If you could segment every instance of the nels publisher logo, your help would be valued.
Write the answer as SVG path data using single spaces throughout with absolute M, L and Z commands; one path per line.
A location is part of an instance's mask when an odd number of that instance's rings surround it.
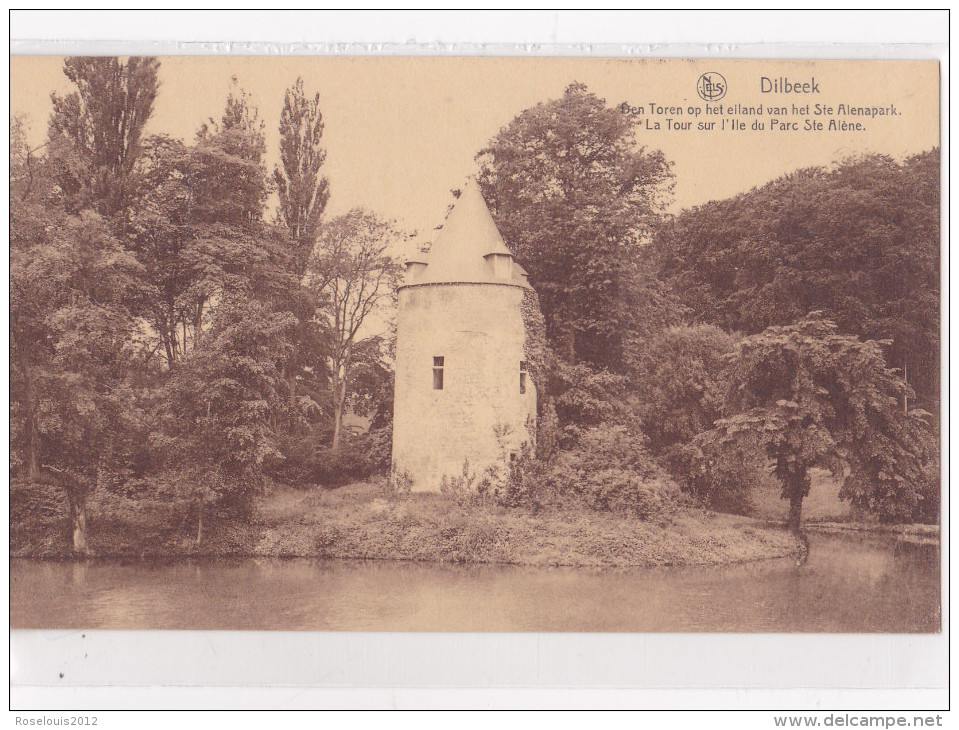
M 727 83 L 724 77 L 717 72 L 708 72 L 701 75 L 697 83 L 697 92 L 702 99 L 709 102 L 714 102 L 723 98 L 726 93 L 727 87 Z

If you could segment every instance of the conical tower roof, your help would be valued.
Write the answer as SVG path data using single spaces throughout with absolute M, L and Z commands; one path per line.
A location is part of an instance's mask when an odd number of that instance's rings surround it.
M 462 190 L 430 250 L 426 260 L 427 265 L 424 271 L 408 284 L 467 283 L 505 283 L 528 287 L 525 280 L 514 270 L 510 279 L 496 278 L 487 256 L 494 254 L 512 257 L 499 232 L 476 182 L 470 178 Z

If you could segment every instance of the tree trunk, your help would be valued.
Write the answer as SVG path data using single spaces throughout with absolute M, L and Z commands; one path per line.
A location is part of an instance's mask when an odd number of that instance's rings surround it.
M 88 554 L 86 525 L 87 521 L 86 506 L 86 493 L 82 488 L 78 487 L 71 490 L 71 495 L 70 499 L 71 505 L 72 529 L 73 549 L 76 554 L 83 556 Z
M 289 405 L 290 409 L 290 427 L 292 432 L 297 423 L 297 381 L 295 369 L 288 377 L 288 384 L 290 397 L 290 401 Z
M 175 358 L 171 343 L 171 339 L 169 335 L 167 335 L 162 337 L 169 370 L 173 370 L 175 363 Z
M 908 362 L 904 359 L 903 366 L 903 380 L 908 386 Z M 904 413 L 908 413 L 908 395 L 905 391 L 903 394 L 903 409 Z
M 195 548 L 199 548 L 201 543 L 203 530 L 203 505 L 202 502 L 197 505 L 198 514 L 197 521 L 197 529 L 195 543 Z
M 21 358 L 21 366 L 24 375 L 25 389 L 24 422 L 24 429 L 26 442 L 28 479 L 37 480 L 40 476 L 39 460 L 36 427 L 36 389 L 32 364 L 25 352 Z
M 340 445 L 342 425 L 343 411 L 345 399 L 345 389 L 346 385 L 345 378 L 340 380 L 335 384 L 334 391 L 334 425 L 333 438 L 331 446 L 331 450 L 334 454 L 338 453 Z
M 787 524 L 790 529 L 797 532 L 800 530 L 801 522 L 802 503 L 804 498 L 801 492 L 799 493 L 794 493 L 790 498 L 788 518 Z
M 790 529 L 798 532 L 801 528 L 802 504 L 803 500 L 809 491 L 810 481 L 807 468 L 803 465 L 792 465 L 785 470 L 785 480 L 783 496 L 789 500 L 789 510 L 787 522 Z

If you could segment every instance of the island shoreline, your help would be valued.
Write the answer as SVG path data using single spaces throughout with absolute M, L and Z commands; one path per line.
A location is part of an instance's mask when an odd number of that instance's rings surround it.
M 417 494 L 391 499 L 384 495 L 381 482 L 374 480 L 333 489 L 276 487 L 259 499 L 251 521 L 236 517 L 206 518 L 202 544 L 195 546 L 189 515 L 179 513 L 171 506 L 156 502 L 152 511 L 128 512 L 129 499 L 107 494 L 98 495 L 90 510 L 89 556 L 75 556 L 69 543 L 66 516 L 19 508 L 11 517 L 11 558 L 54 560 L 180 561 L 185 559 L 258 558 L 396 561 L 441 564 L 479 564 L 553 567 L 637 568 L 727 565 L 798 556 L 802 552 L 798 538 L 784 528 L 760 519 L 720 513 L 684 506 L 648 522 L 626 515 L 598 512 L 575 506 L 534 511 L 485 503 L 463 504 L 442 494 Z

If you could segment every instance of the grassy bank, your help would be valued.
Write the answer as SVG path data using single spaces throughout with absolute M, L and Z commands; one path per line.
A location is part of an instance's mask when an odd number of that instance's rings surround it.
M 463 507 L 439 494 L 415 494 L 400 500 L 387 499 L 378 483 L 359 483 L 333 490 L 276 488 L 259 500 L 253 522 L 208 518 L 200 548 L 194 546 L 194 523 L 167 505 L 138 503 L 107 495 L 98 495 L 90 508 L 88 544 L 97 557 L 145 558 L 150 557 L 229 556 L 311 557 L 456 562 L 491 562 L 530 565 L 613 566 L 652 566 L 729 563 L 785 556 L 798 552 L 798 544 L 791 534 L 749 518 L 683 509 L 655 523 L 582 510 L 535 513 L 486 505 Z M 12 499 L 11 552 L 14 557 L 66 558 L 71 555 L 66 517 L 51 498 L 43 508 Z

